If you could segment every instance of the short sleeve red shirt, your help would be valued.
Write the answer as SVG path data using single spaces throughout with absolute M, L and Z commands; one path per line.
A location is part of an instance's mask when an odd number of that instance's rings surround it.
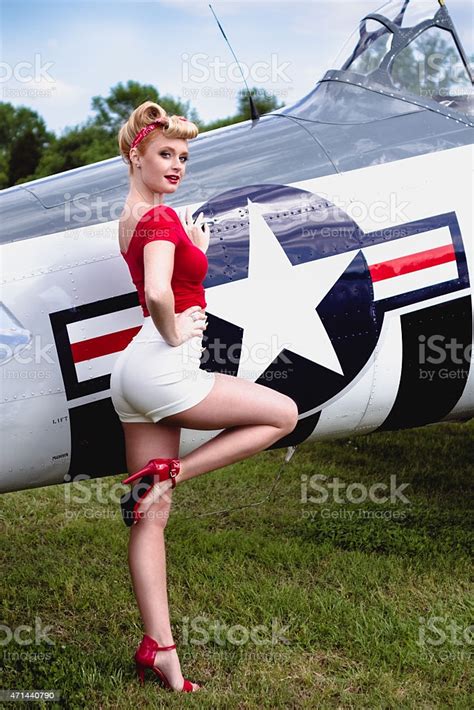
M 174 265 L 171 283 L 175 301 L 175 312 L 178 313 L 193 305 L 199 305 L 206 308 L 205 293 L 202 283 L 205 278 L 208 268 L 208 261 L 204 252 L 195 245 L 186 233 L 177 214 L 169 205 L 157 205 L 146 212 L 138 222 L 130 240 L 127 251 L 121 253 L 128 265 L 132 280 L 137 290 L 140 304 L 142 308 L 144 316 L 150 316 L 145 300 L 144 291 L 144 246 L 151 241 L 160 240 L 171 241 L 175 246 Z

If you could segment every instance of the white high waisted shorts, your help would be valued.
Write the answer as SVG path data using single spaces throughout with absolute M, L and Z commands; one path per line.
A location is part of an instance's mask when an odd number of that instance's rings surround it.
M 121 422 L 138 423 L 156 423 L 162 418 L 186 410 L 203 400 L 212 389 L 215 379 L 215 373 L 200 369 L 203 335 L 192 337 L 180 345 L 175 347 L 168 344 L 157 329 L 151 317 L 147 315 L 140 330 L 124 350 L 120 352 L 113 366 L 110 382 L 112 404 Z

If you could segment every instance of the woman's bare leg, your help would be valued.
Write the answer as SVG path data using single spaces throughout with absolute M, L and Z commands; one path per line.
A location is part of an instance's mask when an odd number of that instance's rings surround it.
M 171 508 L 171 492 L 153 505 L 148 513 L 149 517 L 141 520 L 139 524 L 131 526 L 128 553 L 128 561 L 133 588 L 144 627 L 144 632 L 156 640 L 161 647 L 174 644 L 170 623 L 167 590 L 165 531 Z M 127 456 L 127 471 L 132 472 L 142 467 L 152 458 L 158 456 L 168 458 L 177 456 L 179 452 L 180 428 L 173 426 L 159 425 L 151 424 L 124 424 Z M 157 652 L 155 662 L 163 671 L 174 689 L 180 690 L 184 684 L 177 650 L 162 652 Z
M 201 430 L 224 429 L 216 436 L 181 458 L 181 471 L 177 479 L 178 484 L 203 473 L 221 468 L 249 457 L 256 453 L 265 449 L 293 430 L 297 424 L 298 410 L 295 401 L 280 393 L 258 384 L 219 373 L 215 373 L 215 383 L 210 393 L 201 402 L 185 411 L 165 418 L 160 423 Z
M 200 474 L 224 467 L 261 451 L 293 430 L 297 421 L 297 408 L 293 400 L 263 386 L 216 373 L 216 383 L 207 397 L 194 407 L 162 420 L 157 425 L 139 424 L 126 425 L 127 445 L 127 462 L 129 474 L 139 469 L 153 457 L 178 457 L 179 437 L 173 441 L 173 429 L 179 432 L 181 426 L 198 429 L 217 429 L 225 427 L 222 432 L 181 459 L 181 469 L 177 482 L 181 483 Z M 139 509 L 147 514 L 130 530 L 129 563 L 133 584 L 146 632 L 161 645 L 169 645 L 173 643 L 170 625 L 167 593 L 164 533 L 171 506 L 171 481 L 155 484 L 152 492 L 148 494 Z M 181 689 L 183 680 L 176 651 L 156 653 L 156 663 L 167 675 L 173 687 Z M 154 433 L 144 428 L 155 427 Z M 144 435 L 140 443 L 140 431 Z M 134 441 L 130 438 L 136 434 Z

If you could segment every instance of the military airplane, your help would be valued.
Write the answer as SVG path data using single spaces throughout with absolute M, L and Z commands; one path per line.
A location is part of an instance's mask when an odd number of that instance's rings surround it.
M 290 395 L 298 404 L 299 420 L 294 431 L 271 448 L 293 447 L 304 442 L 471 419 L 474 414 L 473 321 L 471 281 L 474 277 L 472 196 L 474 120 L 473 78 L 468 59 L 445 3 L 394 0 L 364 17 L 339 63 L 325 73 L 308 94 L 294 103 L 252 119 L 201 134 L 190 143 L 191 159 L 183 185 L 168 201 L 176 209 L 190 205 L 195 215 L 203 210 L 211 232 L 205 285 L 209 324 L 204 337 L 202 368 L 249 379 Z M 120 156 L 2 190 L 0 200 L 3 218 L 1 244 L 3 271 L 0 342 L 2 394 L 0 492 L 51 485 L 82 476 L 103 477 L 126 471 L 123 431 L 110 399 L 110 372 L 117 356 L 141 327 L 143 316 L 128 268 L 119 250 L 117 222 L 129 188 L 127 168 Z M 180 456 L 216 434 L 182 429 Z

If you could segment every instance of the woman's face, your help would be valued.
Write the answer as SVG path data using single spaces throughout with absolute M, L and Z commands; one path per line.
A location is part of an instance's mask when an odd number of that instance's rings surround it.
M 140 168 L 134 168 L 134 173 L 139 175 L 141 179 L 150 190 L 156 193 L 175 193 L 184 176 L 188 157 L 187 139 L 169 138 L 160 133 L 149 142 L 143 155 L 136 154 L 139 160 Z

